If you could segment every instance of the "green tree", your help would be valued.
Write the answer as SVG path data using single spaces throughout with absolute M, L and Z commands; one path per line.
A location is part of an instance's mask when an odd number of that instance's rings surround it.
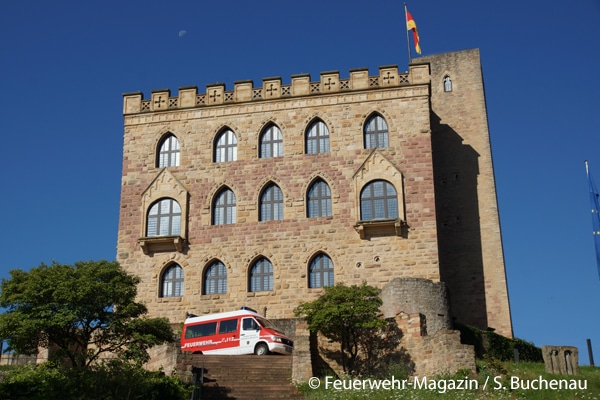
M 10 279 L 1 279 L 0 306 L 6 309 L 0 316 L 0 337 L 9 340 L 10 348 L 21 354 L 37 354 L 39 347 L 56 346 L 57 350 L 52 357 L 60 361 L 68 359 L 73 367 L 84 368 L 98 360 L 103 353 L 112 353 L 123 359 L 142 363 L 149 359 L 147 351 L 150 347 L 174 340 L 173 330 L 165 318 L 147 318 L 147 307 L 135 301 L 139 278 L 128 274 L 116 262 L 100 261 L 88 261 L 67 265 L 55 263 L 51 265 L 43 264 L 29 271 L 17 270 L 10 271 Z
M 356 285 L 348 286 L 341 284 L 324 288 L 324 293 L 317 299 L 311 302 L 303 302 L 294 310 L 295 314 L 306 319 L 310 332 L 320 332 L 330 340 L 340 343 L 342 366 L 345 372 L 351 373 L 360 372 L 371 372 L 376 365 L 375 355 L 381 355 L 381 351 L 388 352 L 395 351 L 399 343 L 401 333 L 394 321 L 387 321 L 379 317 L 382 301 L 379 295 L 380 290 L 363 282 L 360 286 Z M 360 366 L 364 366 L 367 371 L 356 371 Z M 362 360 L 358 359 L 362 354 Z M 386 337 L 387 341 L 382 341 Z

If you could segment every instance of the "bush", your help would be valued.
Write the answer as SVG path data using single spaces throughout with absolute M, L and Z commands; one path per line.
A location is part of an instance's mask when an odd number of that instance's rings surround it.
M 474 346 L 477 359 L 483 359 L 487 356 L 502 361 L 512 361 L 514 357 L 514 349 L 518 349 L 520 361 L 539 362 L 543 362 L 542 351 L 532 343 L 516 338 L 507 338 L 490 330 L 483 331 L 471 326 L 455 323 L 455 328 L 461 332 L 461 343 Z
M 136 365 L 115 360 L 85 369 L 75 369 L 65 368 L 52 363 L 46 363 L 38 365 L 29 365 L 18 367 L 7 373 L 0 385 L 0 398 L 4 399 L 41 400 L 86 400 L 90 399 L 107 400 L 134 400 L 185 399 L 189 398 L 189 390 L 175 377 L 170 377 L 161 372 L 148 371 Z

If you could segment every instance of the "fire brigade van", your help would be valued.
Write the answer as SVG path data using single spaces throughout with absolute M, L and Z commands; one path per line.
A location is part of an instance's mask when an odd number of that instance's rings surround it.
M 267 319 L 259 315 L 256 311 L 243 306 L 240 310 L 220 313 L 203 316 L 194 316 L 189 314 L 184 324 L 181 336 L 181 347 L 182 351 L 205 354 L 220 354 L 227 355 L 248 354 L 265 355 L 270 353 L 291 354 L 293 347 L 293 342 L 280 331 Z

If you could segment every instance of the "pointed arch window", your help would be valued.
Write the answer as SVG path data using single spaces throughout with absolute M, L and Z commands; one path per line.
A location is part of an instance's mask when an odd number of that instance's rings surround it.
M 393 219 L 398 218 L 398 204 L 397 193 L 393 185 L 386 181 L 382 180 L 375 180 L 366 185 L 361 192 L 360 201 L 361 220 L 365 221 L 383 219 Z
M 334 286 L 334 272 L 332 260 L 325 254 L 321 253 L 312 259 L 309 266 L 309 288 L 319 288 L 327 286 Z
M 235 195 L 231 189 L 225 188 L 219 192 L 215 199 L 213 206 L 213 225 L 217 225 L 232 224 L 236 222 L 236 199 Z
M 261 133 L 260 140 L 260 152 L 259 157 L 264 158 L 281 157 L 283 154 L 283 142 L 281 130 L 274 124 L 269 126 Z
M 249 280 L 249 292 L 269 291 L 273 291 L 273 267 L 270 261 L 266 258 L 262 258 L 254 263 L 250 269 Z
M 170 167 L 175 167 L 180 165 L 180 144 L 177 138 L 172 134 L 168 134 L 160 143 L 159 148 L 159 152 L 157 161 L 157 165 L 159 168 Z
M 283 220 L 283 195 L 281 190 L 276 184 L 269 184 L 263 191 L 260 197 L 260 210 L 259 221 Z
M 388 131 L 388 126 L 385 120 L 381 115 L 375 115 L 370 118 L 366 121 L 364 128 L 364 149 L 377 148 L 384 148 L 389 146 Z
M 147 230 L 146 237 L 163 236 L 171 236 L 180 235 L 181 231 L 181 208 L 178 202 L 170 198 L 164 198 L 152 204 L 148 212 L 147 221 Z
M 235 134 L 232 130 L 228 129 L 221 132 L 217 138 L 215 144 L 215 154 L 214 158 L 215 162 L 220 162 L 237 161 L 237 138 Z
M 330 151 L 330 138 L 329 131 L 325 123 L 319 120 L 312 123 L 307 130 L 305 136 L 306 154 L 310 154 L 327 153 Z
M 320 178 L 310 186 L 307 195 L 307 218 L 332 216 L 332 208 L 331 191 L 328 184 Z
M 179 297 L 183 296 L 184 292 L 184 275 L 183 270 L 178 264 L 173 264 L 165 270 L 162 276 L 161 283 L 161 297 Z
M 451 92 L 452 90 L 452 81 L 450 77 L 449 76 L 445 76 L 443 83 L 444 85 L 444 92 Z
M 203 282 L 204 280 L 203 294 L 207 295 L 218 294 L 223 294 L 227 292 L 227 270 L 224 264 L 220 261 L 216 261 L 209 266 L 204 273 Z

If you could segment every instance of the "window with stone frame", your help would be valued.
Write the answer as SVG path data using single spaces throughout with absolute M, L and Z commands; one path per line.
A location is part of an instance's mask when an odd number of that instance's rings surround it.
M 327 153 L 330 151 L 330 136 L 329 131 L 326 125 L 323 121 L 317 120 L 312 123 L 308 128 L 305 134 L 305 142 L 306 154 L 310 154 Z
M 449 76 L 445 76 L 443 81 L 444 87 L 444 92 L 450 92 L 453 90 L 452 85 L 452 81 L 450 77 Z
M 360 197 L 360 204 L 361 220 L 366 221 L 384 219 L 394 219 L 398 218 L 398 205 L 397 192 L 392 184 L 384 180 L 376 180 L 370 182 L 362 189 Z
M 332 208 L 331 191 L 328 184 L 321 179 L 317 179 L 310 187 L 307 194 L 307 218 L 332 216 Z
M 223 294 L 227 292 L 227 269 L 224 264 L 220 261 L 215 261 L 207 268 L 206 268 L 203 279 L 204 284 L 203 287 L 203 294 L 208 295 L 219 294 Z
M 381 115 L 377 114 L 367 120 L 364 126 L 364 149 L 379 148 L 384 148 L 389 146 L 389 141 L 388 126 L 384 118 Z
M 237 161 L 237 138 L 234 132 L 230 129 L 226 129 L 221 132 L 217 137 L 215 144 L 215 148 L 214 161 L 218 163 L 219 162 Z
M 283 220 L 283 195 L 281 190 L 276 184 L 269 184 L 262 192 L 260 198 L 260 208 L 259 221 Z
M 148 237 L 163 236 L 173 236 L 180 235 L 181 227 L 181 208 L 178 202 L 170 198 L 163 198 L 152 204 L 147 214 L 146 235 Z
M 161 293 L 160 297 L 179 297 L 183 296 L 184 292 L 184 273 L 182 268 L 177 264 L 173 264 L 166 269 L 162 275 L 161 282 Z
M 263 131 L 260 136 L 260 147 L 259 158 L 266 158 L 279 157 L 283 156 L 283 140 L 281 131 L 276 125 L 272 124 L 265 129 Z
M 213 216 L 212 221 L 213 225 L 219 225 L 232 224 L 236 222 L 236 197 L 232 190 L 228 188 L 223 188 L 217 195 L 213 204 Z
M 309 288 L 319 288 L 334 285 L 334 272 L 333 263 L 330 257 L 323 253 L 320 253 L 312 259 L 309 266 Z
M 170 167 L 175 167 L 180 165 L 180 144 L 177 138 L 173 134 L 169 134 L 164 137 L 160 143 L 158 155 L 157 160 L 157 167 L 161 168 Z
M 273 289 L 273 267 L 270 261 L 265 258 L 261 258 L 252 265 L 249 272 L 249 292 L 272 291 Z

